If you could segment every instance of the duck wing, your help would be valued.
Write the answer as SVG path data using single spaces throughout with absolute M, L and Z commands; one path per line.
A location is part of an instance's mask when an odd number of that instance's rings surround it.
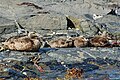
M 91 45 L 98 47 L 100 47 L 104 46 L 108 44 L 108 40 L 106 38 L 102 37 L 95 37 L 90 40 Z
M 20 38 L 14 40 L 14 45 L 16 49 L 16 50 L 23 51 L 31 51 L 33 47 L 34 42 L 29 38 L 24 37 L 20 37 Z
M 11 37 L 3 43 L 6 48 L 7 46 L 7 49 L 14 50 L 24 51 L 28 51 L 32 50 L 33 44 L 33 42 L 29 37 L 25 36 L 17 37 L 19 36 L 13 36 L 15 37 Z

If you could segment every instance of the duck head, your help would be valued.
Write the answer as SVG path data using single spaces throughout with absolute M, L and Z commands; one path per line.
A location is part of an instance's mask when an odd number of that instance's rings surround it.
M 103 31 L 103 33 L 99 36 L 102 37 L 103 37 L 107 39 L 111 39 L 111 37 L 107 31 Z
M 35 32 L 29 32 L 28 35 L 28 37 L 32 39 L 33 38 L 41 38 L 44 37 L 39 34 Z

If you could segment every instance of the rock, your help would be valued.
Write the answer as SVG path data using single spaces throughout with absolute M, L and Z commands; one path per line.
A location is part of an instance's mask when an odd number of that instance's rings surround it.
M 114 35 L 119 35 L 120 37 L 120 31 L 119 33 L 120 29 L 119 26 L 120 28 L 120 17 L 112 15 L 106 15 L 102 18 L 97 20 L 96 22 L 101 24 L 101 26 L 98 26 L 101 31 L 105 30 L 108 31 L 108 32 L 113 34 Z
M 50 30 L 57 29 L 55 30 L 59 29 L 58 30 L 62 29 L 66 29 L 66 18 L 65 17 L 61 15 L 51 14 L 43 14 L 36 16 L 28 18 L 29 19 L 22 19 L 24 18 L 20 19 L 19 20 L 20 24 L 21 24 L 27 28 L 27 29 L 31 30 L 32 28 L 33 32 L 35 30 L 39 30 L 43 29 L 44 30 L 48 30 L 46 29 Z
M 82 62 L 83 56 L 79 56 L 79 54 L 75 52 L 74 52 L 74 50 L 70 50 L 69 48 L 66 48 L 66 51 L 65 51 L 62 49 L 53 52 L 48 53 L 49 56 L 53 57 L 54 59 L 57 59 L 58 61 L 60 61 L 60 62 L 62 61 L 66 63 L 74 63 L 75 62 L 76 63 L 76 62 Z M 75 50 L 76 50 L 76 49 Z M 74 53 L 73 52 L 74 52 Z
M 65 48 L 65 51 L 64 49 L 60 49 L 56 51 L 48 53 L 49 56 L 53 57 L 53 58 L 58 60 L 59 61 L 63 61 L 67 63 L 82 62 L 82 60 L 88 58 L 92 58 L 90 57 L 94 58 L 101 57 L 99 58 L 107 57 L 105 58 L 109 57 L 111 59 L 115 59 L 119 60 L 119 57 L 116 56 L 119 54 L 119 48 L 113 48 L 117 51 L 114 52 L 112 47 L 112 49 L 110 48 L 97 48 L 97 50 L 93 51 L 89 49 L 91 48 L 72 48 L 72 51 L 71 48 Z M 76 52 L 78 51 L 82 52 L 80 53 Z M 79 55 L 84 54 L 81 56 Z M 102 51 L 103 52 L 100 51 L 101 49 Z M 102 50 L 106 50 L 104 51 Z M 106 51 L 107 50 L 107 53 Z M 114 53 L 116 54 L 113 54 Z
M 81 27 L 83 27 L 83 30 L 86 36 L 92 36 L 97 34 L 99 30 L 98 26 L 94 23 L 93 23 L 90 21 L 84 21 L 82 22 L 81 23 Z
M 75 36 L 73 35 L 78 36 L 82 35 L 86 37 L 91 37 L 95 35 L 100 31 L 106 31 L 115 35 L 116 35 L 120 36 L 120 11 L 118 8 L 118 14 L 117 16 L 111 15 L 106 15 L 110 10 L 111 8 L 120 7 L 120 0 L 0 0 L 0 42 L 4 41 L 8 38 L 12 36 L 16 35 L 17 29 L 15 26 L 14 20 L 18 21 L 24 28 L 30 31 L 35 31 L 43 35 L 49 34 L 49 33 L 53 34 L 53 36 L 49 35 L 48 38 L 50 39 L 54 38 L 58 38 L 58 36 L 68 36 L 67 34 L 74 37 Z M 102 80 L 107 78 L 108 79 L 120 79 L 119 77 L 120 68 L 119 70 L 120 64 L 120 48 L 118 47 L 109 48 L 91 47 L 88 47 L 84 48 L 57 48 L 57 50 L 49 50 L 47 51 L 43 49 L 38 51 L 39 52 L 30 52 L 8 51 L 10 50 L 2 51 L 0 53 L 0 63 L 8 66 L 7 69 L 5 68 L 7 67 L 0 67 L 0 69 L 6 70 L 8 70 L 9 71 L 0 71 L 0 80 L 2 76 L 4 79 L 14 80 L 18 79 L 23 80 L 22 76 L 23 77 L 27 74 L 28 78 L 30 75 L 32 79 L 33 75 L 34 77 L 38 76 L 44 80 L 49 79 L 53 80 L 54 78 L 63 80 L 65 74 L 67 69 L 76 68 L 82 68 L 85 72 L 83 75 L 83 79 L 95 79 Z M 82 27 L 84 32 L 78 29 L 79 30 L 66 30 L 67 28 L 67 24 L 66 15 L 74 17 L 75 18 L 71 21 L 76 24 L 77 27 Z M 37 64 L 42 67 L 46 71 L 42 73 L 38 71 L 36 67 L 29 60 L 30 56 L 31 57 L 37 56 L 40 55 L 40 59 Z M 32 3 L 40 7 L 42 7 L 42 9 L 36 8 L 35 6 L 21 5 L 17 5 L 22 3 L 27 2 Z M 93 14 L 100 15 L 104 16 L 103 17 L 96 20 L 93 20 Z M 13 75 L 9 74 L 9 72 L 14 74 Z M 55 35 L 55 37 L 53 33 L 57 33 Z M 45 39 L 46 41 L 46 36 Z
M 80 17 L 81 15 L 84 16 L 84 14 L 88 14 L 90 15 L 95 14 L 106 15 L 109 10 L 110 9 L 103 4 L 103 3 L 108 1 L 101 1 L 103 0 L 97 1 L 84 0 L 78 1 L 79 0 L 73 1 L 71 1 L 67 0 L 62 3 L 60 1 L 54 0 L 53 3 L 51 1 L 47 0 L 39 1 L 37 0 L 33 1 L 31 0 L 31 4 L 32 3 L 43 8 L 42 10 L 36 9 L 36 8 L 32 6 L 21 5 L 21 6 L 16 4 L 19 4 L 25 1 L 19 0 L 15 1 L 11 0 L 12 1 L 7 0 L 7 1 L 2 0 L 0 6 L 1 4 L 0 9 L 3 12 L 1 13 L 0 14 L 1 18 L 3 19 L 5 19 L 0 21 L 4 21 L 5 24 L 7 22 L 10 27 L 11 23 L 13 26 L 14 24 L 13 20 L 16 19 L 22 26 L 31 31 L 36 31 L 40 33 L 45 33 L 47 32 L 45 31 L 42 32 L 41 29 L 46 30 L 46 29 L 50 30 L 55 29 L 61 29 L 65 30 L 67 26 L 67 23 L 65 15 L 73 16 L 74 17 L 80 20 L 80 24 L 79 22 L 76 23 L 81 25 L 79 26 L 85 29 L 84 30 L 85 34 L 87 34 L 91 36 L 96 34 L 98 30 L 98 27 L 100 30 L 101 25 L 97 24 L 100 23 L 105 24 L 109 26 L 109 24 L 113 26 L 113 25 L 114 24 L 109 21 L 115 19 L 111 17 L 111 20 L 106 20 L 110 18 L 105 16 L 106 18 L 104 21 L 102 18 L 102 22 L 100 18 L 96 23 L 91 22 L 93 21 L 92 16 L 88 18 L 84 17 Z M 115 21 L 114 26 L 119 26 L 119 23 Z M 48 14 L 38 13 L 39 12 L 49 12 Z M 30 2 L 27 0 L 26 0 L 26 2 Z M 107 24 L 106 21 L 108 21 L 109 22 Z M 119 1 L 115 1 L 113 2 L 118 2 Z M 10 30 L 13 29 L 12 27 Z M 3 24 L 1 23 L 0 23 L 1 25 Z M 8 26 L 7 25 L 3 25 L 6 26 Z M 110 1 L 112 2 L 114 1 Z M 108 3 L 107 5 L 109 5 Z M 117 18 L 116 20 L 118 20 Z M 13 28 L 15 29 L 17 28 Z M 117 29 L 116 27 L 115 29 Z M 14 31 L 16 30 L 12 30 Z M 6 19 L 6 22 L 5 20 Z M 114 30 L 113 31 L 114 33 Z
M 0 42 L 2 42 L 6 40 L 6 38 L 9 38 L 11 36 L 13 36 L 11 33 L 15 34 L 16 32 L 17 27 L 15 25 L 14 21 L 6 18 L 4 17 L 0 17 Z M 9 35 L 10 36 L 8 36 L 8 35 Z
M 13 21 L 13 20 L 8 19 L 4 17 L 0 17 L 0 34 L 8 34 L 14 32 L 16 29 L 15 25 Z

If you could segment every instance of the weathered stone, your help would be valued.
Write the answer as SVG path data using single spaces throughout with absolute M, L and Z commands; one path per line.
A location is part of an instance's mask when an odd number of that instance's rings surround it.
M 20 24 L 21 24 L 26 27 L 26 28 L 31 30 L 32 28 L 33 32 L 35 30 L 47 29 L 51 30 L 56 29 L 66 29 L 66 18 L 64 16 L 60 15 L 59 16 L 51 14 L 46 14 L 42 15 L 43 14 L 36 16 L 26 19 L 19 19 Z
M 118 14 L 117 16 L 111 15 L 106 15 L 110 10 L 112 8 L 119 7 L 120 0 L 1 0 L 0 3 L 0 41 L 4 41 L 5 39 L 3 38 L 8 38 L 12 36 L 16 35 L 17 27 L 15 27 L 14 19 L 15 20 L 16 20 L 26 29 L 30 31 L 36 31 L 41 34 L 44 35 L 55 32 L 58 33 L 64 33 L 66 37 L 67 36 L 67 32 L 73 34 L 76 33 L 81 35 L 90 36 L 94 36 L 98 31 L 99 30 L 103 31 L 107 31 L 116 35 L 120 35 L 120 20 L 119 13 L 120 15 L 120 11 L 118 8 Z M 27 77 L 35 75 L 41 77 L 41 78 L 46 80 L 50 79 L 53 80 L 58 79 L 57 77 L 63 78 L 65 74 L 65 70 L 71 68 L 82 68 L 85 72 L 83 76 L 83 79 L 91 79 L 91 77 L 93 77 L 92 79 L 102 80 L 107 78 L 114 79 L 119 79 L 120 65 L 120 49 L 119 47 L 109 48 L 93 48 L 88 47 L 90 48 L 58 48 L 57 50 L 53 51 L 32 52 L 28 52 L 10 51 L 9 50 L 3 51 L 0 52 L 0 63 L 3 63 L 9 67 L 4 69 L 5 70 L 9 70 L 6 72 L 0 72 L 0 78 L 4 77 L 10 80 L 14 80 L 18 79 L 23 80 L 23 78 L 19 76 L 27 73 Z M 77 31 L 73 30 L 74 33 L 71 32 L 73 31 L 68 31 L 66 30 L 67 26 L 66 15 L 72 16 L 79 20 L 78 21 L 77 24 L 81 26 L 83 28 L 84 32 L 84 33 L 79 30 Z M 37 56 L 40 55 L 40 60 L 38 61 L 38 65 L 42 67 L 46 71 L 42 73 L 33 65 L 33 63 L 32 62 L 28 62 L 30 57 Z M 23 2 L 29 2 L 33 3 L 38 6 L 42 7 L 44 9 L 37 9 L 33 6 L 21 5 L 17 5 Z M 93 14 L 100 15 L 104 16 L 103 17 L 96 20 L 93 20 Z M 14 71 L 16 75 L 12 74 L 12 75 L 7 73 L 10 70 Z M 17 70 L 11 68 L 17 64 L 18 65 L 17 67 L 19 69 Z M 55 36 L 56 39 L 59 36 Z M 22 71 L 24 67 L 24 72 L 22 72 Z M 47 12 L 49 13 L 44 13 Z M 51 37 L 53 36 L 48 36 Z
M 101 30 L 105 30 L 113 34 L 114 35 L 120 35 L 120 27 L 119 29 L 120 25 L 120 17 L 118 16 L 110 15 L 106 15 L 102 18 L 97 20 L 96 22 L 101 24 L 103 26 L 100 26 L 102 27 L 98 26 Z

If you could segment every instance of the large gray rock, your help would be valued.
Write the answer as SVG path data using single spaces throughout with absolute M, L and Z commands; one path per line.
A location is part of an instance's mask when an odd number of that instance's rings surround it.
M 120 35 L 120 16 L 108 15 L 106 15 L 102 18 L 97 20 L 96 22 L 101 24 L 103 26 L 101 28 L 99 27 L 101 30 L 106 30 L 111 33 L 115 35 Z
M 0 17 L 0 42 L 5 40 L 5 38 L 11 37 L 9 36 L 5 37 L 7 36 L 5 36 L 6 34 L 15 33 L 17 28 L 15 25 L 14 21 L 12 20 L 10 20 L 4 17 Z
M 20 18 L 19 20 L 20 24 L 27 28 L 28 29 L 36 30 L 45 29 L 51 29 L 49 30 L 56 29 L 66 29 L 66 24 L 67 22 L 65 17 L 61 15 L 53 14 L 43 14 L 35 16 L 34 16 L 27 19 L 23 18 Z

